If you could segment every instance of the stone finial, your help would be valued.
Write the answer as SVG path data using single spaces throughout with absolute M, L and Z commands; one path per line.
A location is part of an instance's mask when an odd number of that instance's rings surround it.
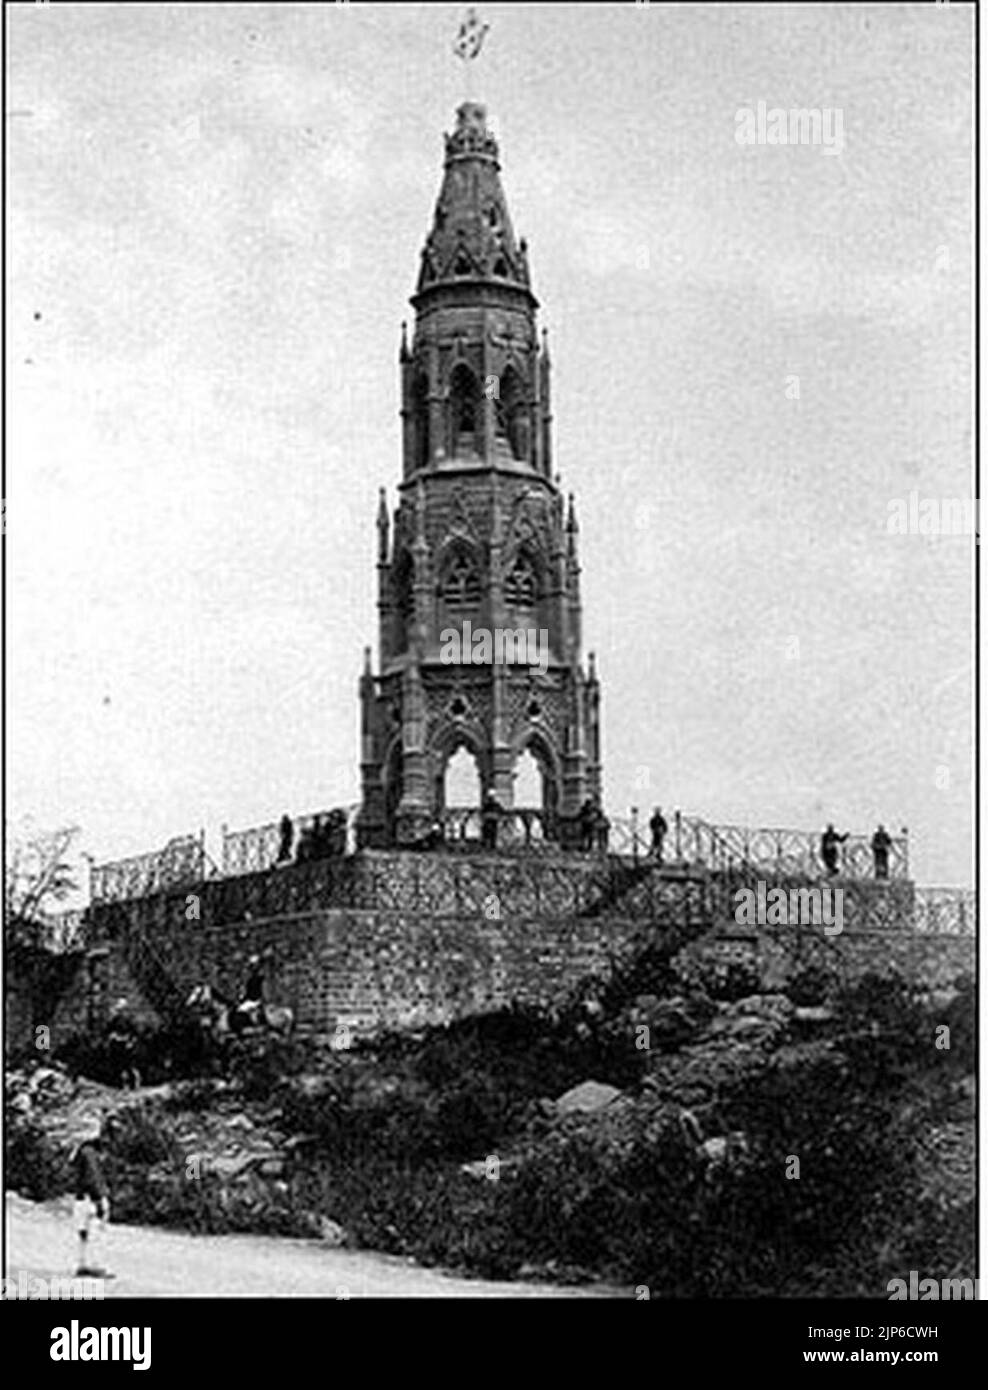
M 389 528 L 389 519 L 386 496 L 386 489 L 382 487 L 379 491 L 379 503 L 377 519 L 377 524 L 379 540 L 379 563 L 386 563 L 388 550 Z

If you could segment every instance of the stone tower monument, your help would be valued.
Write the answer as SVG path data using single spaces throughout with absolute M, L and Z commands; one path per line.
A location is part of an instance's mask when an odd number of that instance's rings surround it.
M 410 344 L 403 324 L 400 360 L 403 467 L 393 516 L 382 488 L 377 522 L 378 668 L 374 675 L 369 647 L 360 684 L 362 804 L 358 824 L 359 844 L 370 847 L 416 843 L 445 812 L 445 769 L 454 752 L 464 746 L 476 761 L 481 793 L 513 809 L 515 764 L 527 749 L 541 772 L 543 832 L 564 845 L 576 842 L 579 808 L 601 788 L 600 695 L 591 652 L 588 671 L 581 665 L 581 609 L 577 519 L 572 497 L 566 507 L 553 472 L 550 362 L 546 336 L 539 342 L 525 240 L 515 236 L 501 183 L 498 147 L 487 127 L 485 107 L 468 100 L 457 110 L 455 130 L 445 138 L 444 175 L 412 302 L 416 319 Z

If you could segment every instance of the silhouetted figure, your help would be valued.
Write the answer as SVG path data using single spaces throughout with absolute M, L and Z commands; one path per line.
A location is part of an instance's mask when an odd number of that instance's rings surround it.
M 601 853 L 606 853 L 608 848 L 610 821 L 600 806 L 595 802 L 594 809 L 594 834 L 597 848 Z
M 880 823 L 873 837 L 871 843 L 874 858 L 875 874 L 876 880 L 889 878 L 889 852 L 893 841 Z
M 346 845 L 346 813 L 338 809 L 331 812 L 327 820 L 326 838 L 327 852 L 330 856 L 339 857 L 345 855 Z
M 596 825 L 596 811 L 592 799 L 587 797 L 581 807 L 580 812 L 580 841 L 583 852 L 591 852 L 593 848 Z
M 832 823 L 829 823 L 821 839 L 821 856 L 828 873 L 832 875 L 838 873 L 839 861 L 839 845 L 848 839 L 848 834 L 838 834 L 835 830 Z
M 255 954 L 250 957 L 248 963 L 248 972 L 243 993 L 243 999 L 237 1011 L 253 1024 L 260 1023 L 263 1006 L 264 984 L 264 974 L 261 957 Z
M 279 847 L 276 863 L 284 863 L 291 861 L 294 835 L 293 821 L 286 813 L 279 822 Z
M 650 819 L 649 824 L 651 835 L 651 851 L 657 863 L 661 864 L 663 857 L 663 846 L 664 838 L 668 831 L 668 825 L 661 811 L 660 807 L 656 806 Z
M 98 1263 L 101 1250 L 97 1248 L 97 1240 L 101 1246 L 110 1214 L 109 1186 L 103 1164 L 102 1148 L 98 1125 L 93 1125 L 83 1137 L 71 1156 L 74 1197 L 74 1223 L 78 1237 L 77 1277 L 92 1277 L 113 1278 L 113 1274 Z
M 306 826 L 302 830 L 299 837 L 296 852 L 296 862 L 306 862 L 316 857 L 316 847 L 314 827 Z
M 497 849 L 498 830 L 502 809 L 499 801 L 493 792 L 488 792 L 484 799 L 481 812 L 482 843 L 484 848 L 493 850 Z

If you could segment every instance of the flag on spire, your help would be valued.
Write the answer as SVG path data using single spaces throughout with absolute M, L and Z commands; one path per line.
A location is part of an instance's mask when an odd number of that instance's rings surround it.
M 479 55 L 487 32 L 490 26 L 480 22 L 475 10 L 471 8 L 467 12 L 466 18 L 460 26 L 456 41 L 453 46 L 454 53 L 465 62 L 475 58 Z

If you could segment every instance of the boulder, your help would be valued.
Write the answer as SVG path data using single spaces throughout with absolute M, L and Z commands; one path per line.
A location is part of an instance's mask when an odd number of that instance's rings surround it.
M 607 1107 L 622 1094 L 619 1088 L 592 1080 L 588 1080 L 572 1088 L 557 1099 L 556 1105 L 559 1114 L 581 1113 L 594 1113 Z
M 319 1216 L 318 1221 L 318 1237 L 325 1245 L 333 1247 L 339 1247 L 345 1244 L 347 1237 L 345 1229 L 338 1223 L 324 1216 Z

